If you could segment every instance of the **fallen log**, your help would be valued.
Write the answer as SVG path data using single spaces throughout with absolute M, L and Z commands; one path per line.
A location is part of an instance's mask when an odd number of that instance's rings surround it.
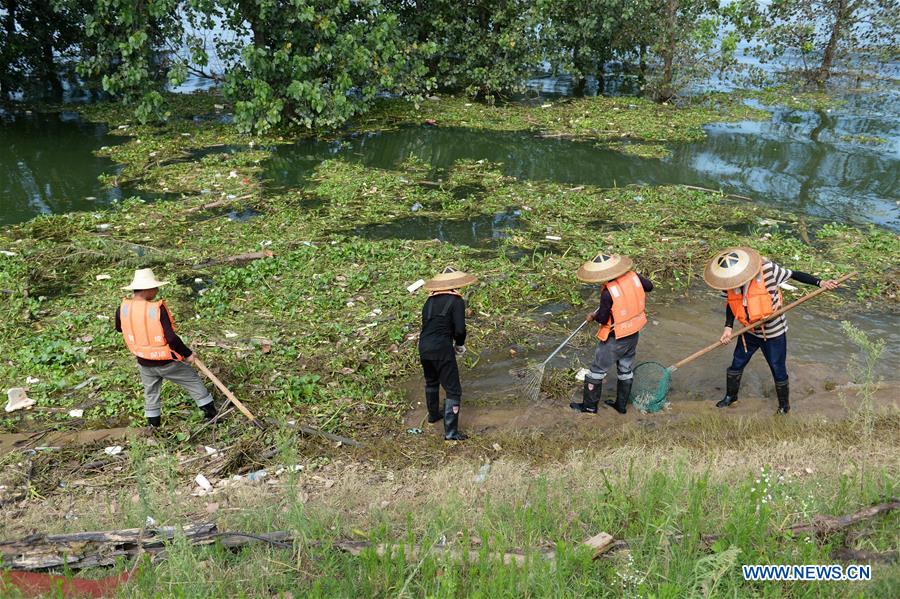
M 290 549 L 296 543 L 292 532 L 280 531 L 257 534 L 218 531 L 214 523 L 196 523 L 180 528 L 169 526 L 150 529 L 131 529 L 52 535 L 33 535 L 17 540 L 0 542 L 0 556 L 5 566 L 17 570 L 35 571 L 63 567 L 74 570 L 92 567 L 114 565 L 119 558 L 133 557 L 143 552 L 152 555 L 164 554 L 167 543 L 177 536 L 182 536 L 193 545 L 200 546 L 217 543 L 232 550 L 256 542 L 263 542 L 279 548 Z M 310 542 L 305 547 L 331 547 L 357 556 L 371 548 L 380 556 L 403 555 L 407 560 L 418 561 L 430 553 L 456 560 L 471 562 L 483 559 L 481 550 L 439 545 L 426 546 L 400 543 L 374 543 L 363 541 L 338 539 L 334 541 Z M 792 535 L 811 534 L 825 536 L 858 523 L 900 508 L 900 500 L 892 500 L 841 517 L 815 516 L 810 523 L 798 524 L 780 531 Z M 630 548 L 634 541 L 615 540 L 608 533 L 601 533 L 584 541 L 583 545 L 592 550 L 594 560 Z M 522 567 L 532 555 L 550 561 L 556 560 L 555 551 L 545 548 L 532 548 L 526 552 L 487 552 L 487 558 Z M 896 552 L 872 553 L 843 548 L 834 553 L 835 559 L 896 560 Z M 723 535 L 702 535 L 701 541 L 709 546 Z M 685 535 L 676 535 L 670 538 L 676 542 L 684 539 Z
M 273 257 L 274 253 L 268 250 L 239 254 L 222 258 L 218 258 L 212 259 L 196 264 L 196 268 L 203 268 L 227 264 L 231 265 L 247 263 L 255 260 Z

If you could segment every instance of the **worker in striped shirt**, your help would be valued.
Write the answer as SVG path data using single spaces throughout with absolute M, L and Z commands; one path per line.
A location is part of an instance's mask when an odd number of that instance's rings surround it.
M 731 340 L 735 318 L 744 326 L 750 326 L 772 314 L 784 305 L 780 286 L 790 279 L 803 283 L 834 290 L 839 284 L 834 280 L 821 280 L 809 274 L 785 268 L 763 257 L 753 249 L 746 247 L 736 247 L 722 250 L 709 262 L 704 271 L 704 279 L 710 287 L 726 293 L 726 312 L 725 327 L 720 339 L 723 344 Z M 740 337 L 734 351 L 733 360 L 726 373 L 726 395 L 715 405 L 721 409 L 737 402 L 742 373 L 756 351 L 761 349 L 773 375 L 778 403 L 777 415 L 789 413 L 789 379 L 786 367 L 787 337 L 787 318 L 782 314 L 751 329 Z

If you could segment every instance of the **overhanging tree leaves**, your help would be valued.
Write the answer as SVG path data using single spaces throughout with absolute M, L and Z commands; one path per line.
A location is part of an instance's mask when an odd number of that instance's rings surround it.
M 244 35 L 249 42 L 234 59 L 234 67 L 226 74 L 224 90 L 235 102 L 237 123 L 242 129 L 263 132 L 279 125 L 291 124 L 309 128 L 337 127 L 365 109 L 380 91 L 405 92 L 421 84 L 425 71 L 421 58 L 423 47 L 416 43 L 405 44 L 400 34 L 396 15 L 386 10 L 379 0 L 294 0 L 287 2 L 272 0 L 225 0 L 220 4 L 224 20 L 232 30 Z
M 540 57 L 537 35 L 539 24 L 536 2 L 529 0 L 391 0 L 389 4 L 399 14 L 407 40 L 432 42 L 435 50 L 428 61 L 430 72 L 439 88 L 463 93 L 476 98 L 490 101 L 523 90 L 527 78 L 535 69 Z
M 850 65 L 871 68 L 900 57 L 900 4 L 895 0 L 775 0 L 761 14 L 764 18 L 759 33 L 757 51 L 766 60 L 788 55 L 796 55 L 801 59 L 804 71 L 809 79 L 823 83 L 831 77 L 836 62 L 844 60 Z M 757 7 L 747 7 L 751 11 Z
M 79 69 L 81 75 L 91 81 L 98 81 L 104 91 L 125 102 L 134 105 L 137 118 L 144 122 L 160 117 L 164 108 L 162 90 L 166 82 L 180 83 L 185 77 L 184 65 L 173 61 L 163 50 L 168 40 L 180 39 L 182 31 L 178 0 L 97 0 L 93 11 L 85 18 L 85 29 L 88 40 Z

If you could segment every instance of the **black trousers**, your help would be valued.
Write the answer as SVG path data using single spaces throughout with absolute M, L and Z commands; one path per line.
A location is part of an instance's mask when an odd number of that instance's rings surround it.
M 438 356 L 424 356 L 420 354 L 420 359 L 423 369 L 426 392 L 437 392 L 440 386 L 444 388 L 447 398 L 460 400 L 462 392 L 457 363 L 455 355 L 451 353 Z

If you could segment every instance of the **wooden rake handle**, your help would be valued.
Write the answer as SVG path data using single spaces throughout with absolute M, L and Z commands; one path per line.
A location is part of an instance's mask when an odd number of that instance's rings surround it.
M 258 428 L 262 430 L 264 428 L 262 424 L 235 396 L 220 380 L 217 376 L 212 373 L 201 360 L 195 358 L 193 364 L 206 376 L 210 379 L 213 383 L 239 411 L 244 415 Z
M 732 333 L 732 341 L 746 332 L 759 327 L 760 325 L 773 319 L 789 311 L 803 303 L 829 290 L 825 288 L 819 288 L 800 298 L 790 304 L 775 311 L 770 315 L 756 322 L 752 325 L 743 327 Z M 719 347 L 727 344 L 720 340 L 687 357 L 676 363 L 668 368 L 670 372 L 674 371 L 692 361 Z M 857 272 L 852 272 L 837 279 L 839 284 L 858 274 Z

